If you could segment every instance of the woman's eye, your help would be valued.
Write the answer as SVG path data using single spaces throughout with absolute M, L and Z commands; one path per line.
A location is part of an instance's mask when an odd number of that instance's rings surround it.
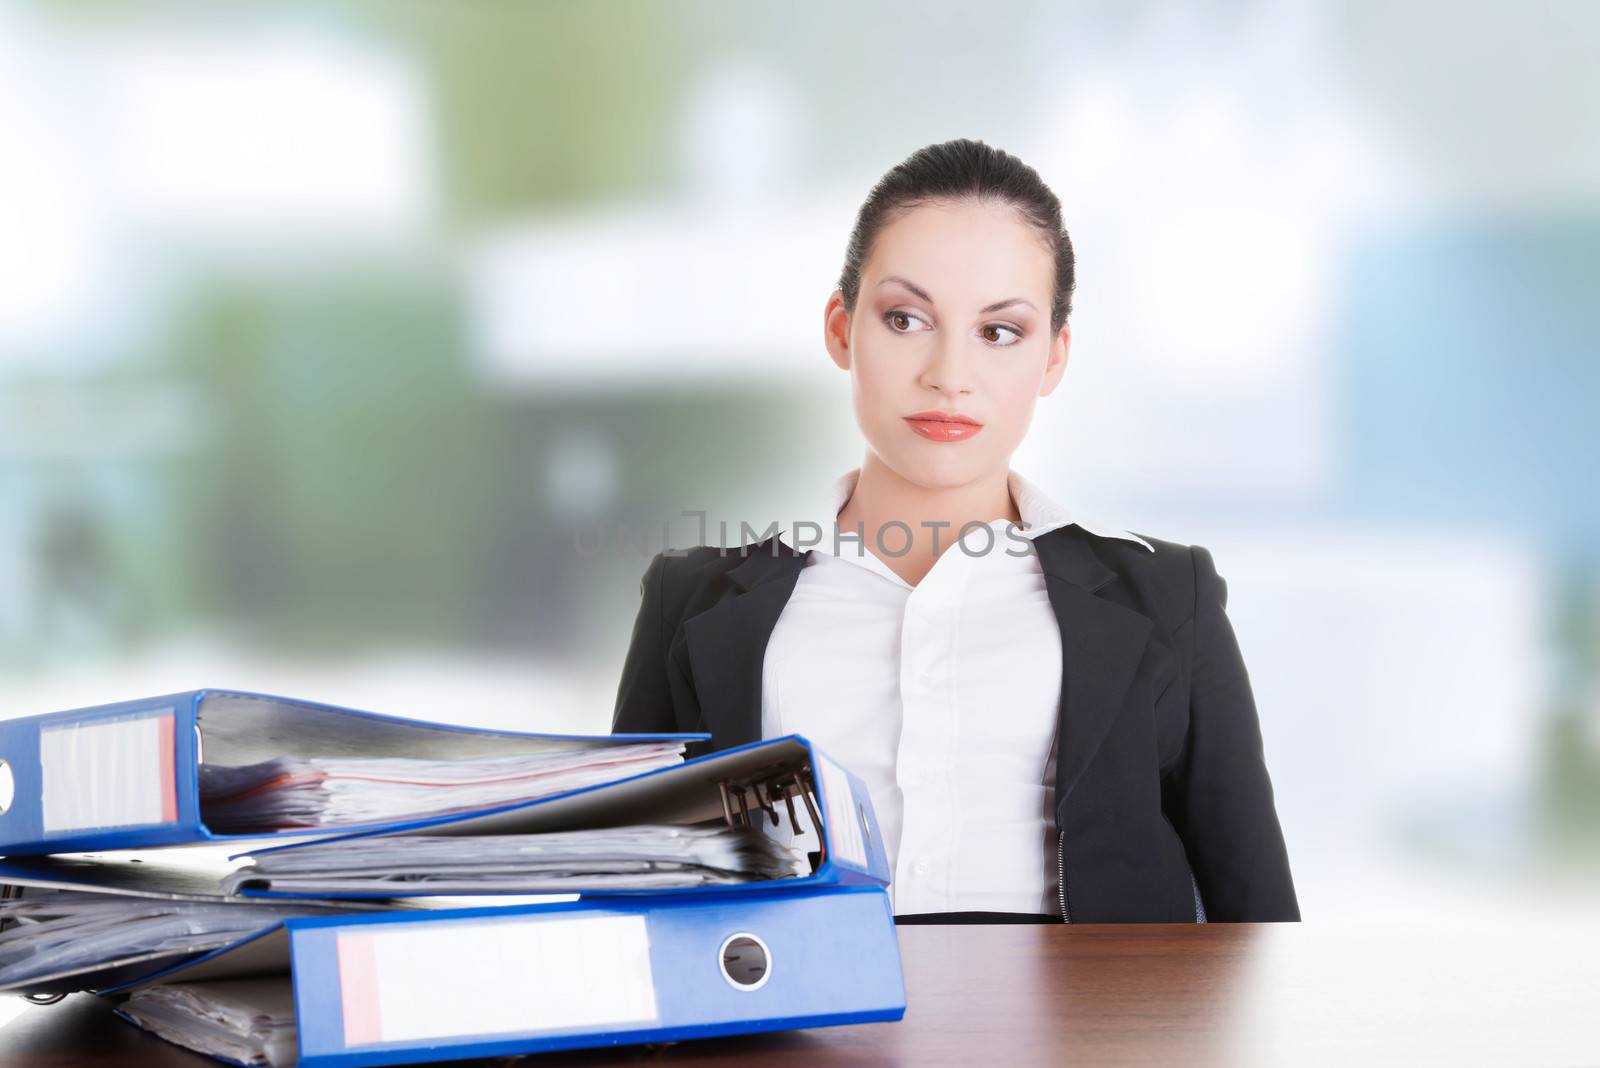
M 884 321 L 892 331 L 900 333 L 917 332 L 910 329 L 909 323 L 923 323 L 924 321 L 919 317 L 903 311 L 890 311 L 883 316 Z
M 990 324 L 982 329 L 986 340 L 994 341 L 998 347 L 1009 347 L 1021 340 L 1021 333 L 1013 328 L 1000 324 Z M 1011 334 L 1013 339 L 1009 341 L 1000 341 L 990 337 L 990 331 L 999 331 Z

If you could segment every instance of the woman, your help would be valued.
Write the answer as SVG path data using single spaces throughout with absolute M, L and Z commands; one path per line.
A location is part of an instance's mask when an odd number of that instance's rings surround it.
M 1067 363 L 1074 257 L 1057 198 L 1025 163 L 980 142 L 962 139 L 920 149 L 879 181 L 859 213 L 837 289 L 826 304 L 824 341 L 832 361 L 851 378 L 855 414 L 867 444 L 862 466 L 842 475 L 815 515 L 751 546 L 663 551 L 651 560 L 617 696 L 613 731 L 710 731 L 706 752 L 792 732 L 804 735 L 867 782 L 889 855 L 899 921 L 1184 922 L 1300 919 L 1247 672 L 1225 610 L 1226 587 L 1205 547 L 1134 535 L 1071 515 L 1008 465 L 1030 424 L 1036 400 L 1057 388 Z

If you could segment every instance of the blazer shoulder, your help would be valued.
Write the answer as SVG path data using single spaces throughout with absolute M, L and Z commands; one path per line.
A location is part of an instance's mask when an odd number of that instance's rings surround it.
M 1175 630 L 1193 618 L 1195 603 L 1197 556 L 1204 554 L 1204 564 L 1209 565 L 1210 557 L 1204 546 L 1129 531 L 1149 544 L 1150 548 L 1119 538 L 1090 538 L 1101 560 L 1114 570 L 1146 612 Z
M 660 567 L 661 594 L 664 614 L 669 620 L 679 620 L 687 614 L 691 606 L 701 606 L 708 598 L 715 599 L 722 585 L 728 582 L 727 575 L 752 556 L 797 556 L 796 552 L 776 539 L 770 538 L 764 541 L 729 547 L 699 545 L 687 548 L 667 548 L 658 552 L 650 567 Z

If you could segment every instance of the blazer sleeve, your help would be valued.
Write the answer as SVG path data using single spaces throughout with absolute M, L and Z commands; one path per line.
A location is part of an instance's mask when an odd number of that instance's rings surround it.
M 1191 545 L 1195 596 L 1189 732 L 1184 753 L 1173 772 L 1174 822 L 1185 842 L 1208 920 L 1228 922 L 1297 921 L 1301 918 L 1264 753 L 1258 714 L 1242 654 L 1226 612 L 1227 586 L 1205 546 Z
M 640 581 L 641 602 L 634 622 L 617 692 L 611 733 L 652 733 L 677 731 L 668 679 L 666 624 L 664 616 L 664 552 L 658 552 L 652 559 Z

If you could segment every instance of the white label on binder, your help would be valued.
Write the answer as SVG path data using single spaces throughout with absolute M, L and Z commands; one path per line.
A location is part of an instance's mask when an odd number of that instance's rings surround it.
M 126 717 L 44 728 L 40 731 L 40 758 L 42 785 L 42 826 L 45 833 L 156 824 L 177 820 L 174 768 L 174 711 L 168 708 Z
M 818 753 L 817 763 L 825 796 L 825 809 L 831 845 L 837 857 L 861 869 L 867 868 L 867 856 L 861 826 L 859 822 L 847 773 L 838 765 L 825 755 Z
M 372 927 L 341 932 L 336 939 L 345 1045 L 577 1030 L 656 1021 L 658 1017 L 645 916 L 635 915 L 536 920 L 476 920 Z

